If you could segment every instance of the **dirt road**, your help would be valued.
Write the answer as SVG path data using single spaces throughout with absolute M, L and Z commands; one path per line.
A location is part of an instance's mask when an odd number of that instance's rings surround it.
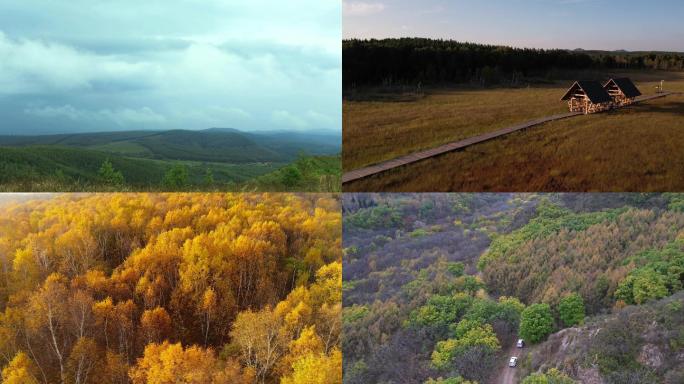
M 494 383 L 499 384 L 516 384 L 517 382 L 515 376 L 516 372 L 518 368 L 512 368 L 508 366 L 508 362 L 512 356 L 520 357 L 522 350 L 516 347 L 514 342 L 504 357 L 505 360 L 502 363 L 499 368 L 499 373 Z M 520 361 L 517 362 L 520 363 Z

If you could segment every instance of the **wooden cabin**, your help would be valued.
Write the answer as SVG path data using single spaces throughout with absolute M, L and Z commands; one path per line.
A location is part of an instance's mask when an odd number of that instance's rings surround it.
M 624 106 L 633 103 L 635 98 L 641 95 L 641 93 L 632 81 L 628 78 L 612 78 L 603 87 L 609 94 L 613 100 L 614 105 L 619 106 Z
M 571 112 L 582 112 L 586 114 L 598 112 L 610 109 L 613 101 L 611 97 L 598 81 L 576 81 L 568 90 L 565 95 L 560 99 L 563 101 L 568 101 L 569 108 Z

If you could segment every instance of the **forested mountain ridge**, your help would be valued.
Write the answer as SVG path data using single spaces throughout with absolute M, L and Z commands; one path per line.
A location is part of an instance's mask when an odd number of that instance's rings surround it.
M 341 163 L 340 156 L 341 142 L 338 134 L 322 132 L 305 133 L 282 131 L 258 132 L 244 132 L 233 129 L 212 128 L 198 131 L 184 130 L 103 132 L 34 136 L 0 136 L 0 190 L 30 192 L 55 191 L 64 192 L 77 191 L 114 192 L 129 191 L 282 191 L 337 192 L 340 188 Z
M 394 195 L 350 194 L 344 197 L 344 276 L 343 347 L 345 359 L 345 383 L 460 383 L 469 380 L 481 383 L 497 382 L 497 372 L 505 369 L 506 352 L 519 335 L 527 340 L 531 351 L 552 332 L 588 321 L 596 314 L 618 314 L 627 305 L 648 303 L 680 291 L 684 277 L 683 218 L 680 195 L 640 194 L 398 194 Z M 554 377 L 564 383 L 577 379 L 577 371 L 540 353 L 536 364 L 527 373 L 539 372 L 523 382 L 534 383 Z M 641 370 L 660 380 L 682 368 L 678 362 L 659 371 L 638 362 L 622 369 L 626 376 Z M 615 377 L 616 365 L 607 365 L 599 374 L 604 378 Z M 665 326 L 677 338 L 682 325 L 676 322 Z M 667 343 L 660 332 L 654 339 Z M 609 358 L 610 353 L 594 355 Z
M 290 164 L 280 163 L 234 164 L 229 163 L 161 160 L 114 155 L 103 151 L 59 146 L 30 146 L 26 147 L 0 147 L 0 191 L 43 192 L 58 192 L 159 191 L 282 191 L 334 192 L 340 189 L 341 162 L 339 156 L 300 156 Z
M 299 152 L 304 152 L 312 155 L 323 154 L 337 154 L 341 146 L 340 137 L 332 134 L 303 134 L 284 132 L 266 132 L 262 133 L 244 132 L 233 129 L 212 128 L 204 130 L 130 131 L 27 136 L 0 136 L 0 146 L 58 146 L 97 150 L 109 153 L 135 157 L 165 160 L 182 160 L 239 163 L 262 162 L 289 162 L 296 158 Z
M 289 194 L 100 194 L 92 195 L 67 195 L 45 200 L 0 205 L 0 349 L 3 383 L 164 383 L 179 379 L 185 383 L 305 383 L 307 377 L 317 377 L 324 382 L 341 382 L 341 354 L 339 350 L 341 299 L 341 250 L 339 202 L 335 196 L 301 196 Z

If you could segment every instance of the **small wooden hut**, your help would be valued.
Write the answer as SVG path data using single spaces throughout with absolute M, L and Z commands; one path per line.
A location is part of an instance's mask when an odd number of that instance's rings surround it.
M 635 98 L 641 95 L 641 93 L 632 81 L 628 78 L 612 78 L 603 87 L 608 92 L 616 106 L 624 106 L 633 103 Z
M 563 101 L 568 101 L 569 108 L 571 112 L 582 112 L 586 114 L 591 113 L 598 112 L 610 109 L 612 105 L 612 98 L 608 93 L 601 85 L 598 81 L 576 81 L 568 90 L 565 95 L 560 99 Z

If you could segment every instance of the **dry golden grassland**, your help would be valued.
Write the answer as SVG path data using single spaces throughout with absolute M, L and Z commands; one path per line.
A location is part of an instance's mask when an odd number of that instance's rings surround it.
M 548 88 L 477 90 L 466 89 L 430 91 L 424 96 L 411 101 L 343 101 L 343 170 L 347 171 L 421 150 L 495 130 L 532 118 L 555 114 L 563 112 L 565 105 L 561 103 L 549 103 L 548 100 L 558 100 L 559 88 Z
M 344 185 L 344 191 L 657 191 L 684 190 L 684 95 L 672 95 L 665 98 L 651 101 L 618 110 L 549 123 L 438 157 Z M 565 111 L 565 104 L 558 101 L 564 89 L 559 87 L 510 90 L 487 90 L 466 92 L 472 96 L 469 101 L 447 101 L 463 98 L 464 93 L 454 91 L 429 95 L 414 105 L 403 104 L 403 109 L 386 102 L 383 113 L 380 103 L 355 102 L 345 106 L 344 166 L 347 170 L 405 153 L 459 139 L 537 117 Z M 643 94 L 653 94 L 657 79 L 666 78 L 666 90 L 684 92 L 684 73 L 626 73 L 634 79 Z M 450 115 L 446 112 L 434 119 L 438 134 L 420 134 L 430 130 L 431 108 L 424 106 L 431 101 L 435 104 L 445 103 L 454 107 Z M 367 129 L 377 133 L 362 141 L 354 124 L 361 120 Z M 372 108 L 387 116 L 374 118 L 367 112 Z M 369 155 L 362 157 L 358 146 L 372 149 Z M 383 145 L 393 141 L 399 147 L 383 150 Z M 353 110 L 361 110 L 363 115 L 353 116 Z M 383 126 L 370 121 L 390 121 Z M 509 96 L 506 100 L 496 101 L 503 95 Z M 407 124 L 400 123 L 403 115 Z M 530 106 L 518 108 L 519 103 Z M 419 118 L 421 109 L 426 114 Z M 456 105 L 470 107 L 458 109 Z

